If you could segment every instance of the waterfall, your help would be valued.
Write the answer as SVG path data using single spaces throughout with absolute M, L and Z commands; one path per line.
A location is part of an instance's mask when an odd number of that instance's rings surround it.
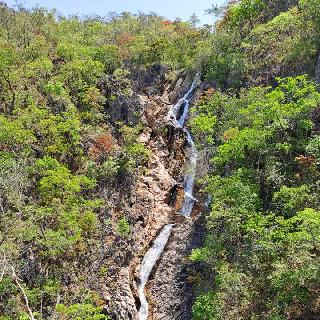
M 171 108 L 168 115 L 169 120 L 173 121 L 174 125 L 182 129 L 186 135 L 188 143 L 190 147 L 190 151 L 188 167 L 187 171 L 184 177 L 184 200 L 180 214 L 187 217 L 192 213 L 193 206 L 196 199 L 193 196 L 193 190 L 195 177 L 195 173 L 197 160 L 197 151 L 192 137 L 190 133 L 184 126 L 186 118 L 189 112 L 189 108 L 198 79 L 198 75 L 187 92 L 178 102 L 178 103 Z
M 170 225 L 165 225 L 158 236 L 155 240 L 153 246 L 148 250 L 143 259 L 140 270 L 140 275 L 139 296 L 141 304 L 138 315 L 139 320 L 147 320 L 148 316 L 148 303 L 144 291 L 145 286 L 152 270 L 157 261 L 160 257 L 169 238 L 173 225 L 169 224 Z
M 183 128 L 187 116 L 189 111 L 189 106 L 193 96 L 194 90 L 197 84 L 198 79 L 198 75 L 195 80 L 194 80 L 186 94 L 174 105 L 170 108 L 168 115 L 168 119 L 169 121 L 173 121 L 176 126 L 182 128 Z M 182 113 L 179 117 L 179 114 L 181 111 L 182 108 Z
M 184 126 L 186 118 L 189 112 L 189 108 L 198 80 L 198 75 L 187 92 L 177 103 L 170 108 L 168 115 L 168 120 L 173 122 L 174 126 L 181 128 L 185 133 L 190 150 L 188 170 L 184 177 L 184 199 L 180 214 L 186 217 L 190 216 L 196 199 L 193 196 L 193 189 L 195 177 L 195 173 L 197 158 L 197 152 L 195 144 L 189 131 Z M 160 257 L 168 241 L 172 231 L 173 225 L 169 224 L 163 227 L 160 233 L 155 240 L 151 248 L 146 253 L 141 264 L 139 278 L 140 278 L 140 282 L 138 290 L 139 297 L 141 304 L 138 314 L 138 320 L 148 320 L 148 302 L 145 293 L 145 286 L 148 280 L 154 266 Z

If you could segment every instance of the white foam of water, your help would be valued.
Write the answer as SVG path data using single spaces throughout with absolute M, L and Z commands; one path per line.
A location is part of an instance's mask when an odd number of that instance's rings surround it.
M 193 207 L 196 199 L 193 196 L 193 192 L 195 176 L 196 167 L 197 159 L 197 151 L 195 147 L 195 145 L 189 132 L 187 132 L 187 139 L 189 143 L 190 147 L 190 153 L 188 169 L 184 177 L 184 189 L 185 193 L 184 196 L 184 200 L 181 211 L 181 215 L 189 217 L 192 212 Z
M 194 80 L 186 94 L 171 108 L 170 109 L 168 115 L 169 120 L 173 120 L 173 121 L 177 127 L 183 128 L 187 116 L 189 111 L 189 107 L 193 92 L 197 84 L 198 78 L 197 76 L 195 80 Z M 183 111 L 178 120 L 177 117 L 182 105 L 183 105 Z
M 148 250 L 143 259 L 140 269 L 140 282 L 138 290 L 141 306 L 139 310 L 138 315 L 139 320 L 147 320 L 148 316 L 148 303 L 144 292 L 145 286 L 148 280 L 152 270 L 157 261 L 160 257 L 169 238 L 172 230 L 173 224 L 168 224 L 170 225 L 165 225 L 158 236 L 155 240 L 153 246 Z
M 190 147 L 190 152 L 188 168 L 184 178 L 184 192 L 185 190 L 184 201 L 181 210 L 181 215 L 188 217 L 192 212 L 195 200 L 196 200 L 193 196 L 193 190 L 195 178 L 195 174 L 197 158 L 197 151 L 192 137 L 190 133 L 184 126 L 186 118 L 189 112 L 189 107 L 193 96 L 193 92 L 196 86 L 199 77 L 196 77 L 187 93 L 169 110 L 168 118 L 173 122 L 176 127 L 182 128 L 186 135 L 188 143 Z M 182 107 L 182 113 L 180 112 Z M 182 114 L 179 116 L 180 113 Z

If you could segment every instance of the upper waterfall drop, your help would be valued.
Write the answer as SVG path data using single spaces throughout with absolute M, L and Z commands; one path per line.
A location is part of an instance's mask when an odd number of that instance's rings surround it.
M 193 195 L 193 190 L 195 177 L 195 173 L 197 160 L 197 152 L 196 147 L 191 134 L 184 126 L 189 110 L 190 104 L 192 100 L 197 83 L 199 79 L 199 74 L 198 74 L 185 95 L 174 105 L 170 109 L 168 115 L 168 120 L 173 122 L 175 126 L 181 128 L 185 132 L 190 149 L 189 161 L 187 171 L 184 177 L 184 191 L 185 191 L 183 204 L 180 213 L 182 215 L 187 217 L 191 215 L 193 209 L 194 203 L 196 200 Z
M 189 89 L 185 95 L 174 105 L 170 109 L 168 115 L 168 120 L 173 122 L 177 127 L 183 128 L 185 123 L 185 121 L 189 111 L 189 107 L 198 81 L 199 75 L 197 75 L 195 79 L 192 83 Z M 181 109 L 183 110 L 181 115 L 182 116 L 178 117 L 179 112 Z

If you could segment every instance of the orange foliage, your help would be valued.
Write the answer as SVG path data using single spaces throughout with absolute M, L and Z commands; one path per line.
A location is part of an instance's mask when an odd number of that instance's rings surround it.
M 117 39 L 117 44 L 120 46 L 124 46 L 126 45 L 134 40 L 134 36 L 131 33 L 127 32 L 123 32 L 125 33 L 120 34 L 118 38 Z
M 311 165 L 315 162 L 315 158 L 312 156 L 307 156 L 301 155 L 297 157 L 296 156 L 295 161 L 296 161 L 301 165 L 305 167 L 307 167 Z
M 212 96 L 215 94 L 216 90 L 212 87 L 208 88 L 206 91 L 205 90 L 202 94 L 199 100 L 201 102 L 199 103 L 204 103 L 211 100 Z
M 98 159 L 107 155 L 111 154 L 114 149 L 115 149 L 115 145 L 113 137 L 110 133 L 104 133 L 96 138 L 93 142 L 93 146 L 89 148 L 88 154 L 91 159 L 94 160 L 98 160 Z
M 169 26 L 173 24 L 173 21 L 169 20 L 162 20 L 161 23 L 163 26 Z

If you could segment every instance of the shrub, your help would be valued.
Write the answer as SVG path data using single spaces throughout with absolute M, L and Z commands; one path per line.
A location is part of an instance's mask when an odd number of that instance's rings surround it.
M 118 234 L 122 237 L 126 237 L 130 235 L 131 231 L 131 229 L 129 224 L 126 218 L 123 218 L 118 221 L 116 229 Z

